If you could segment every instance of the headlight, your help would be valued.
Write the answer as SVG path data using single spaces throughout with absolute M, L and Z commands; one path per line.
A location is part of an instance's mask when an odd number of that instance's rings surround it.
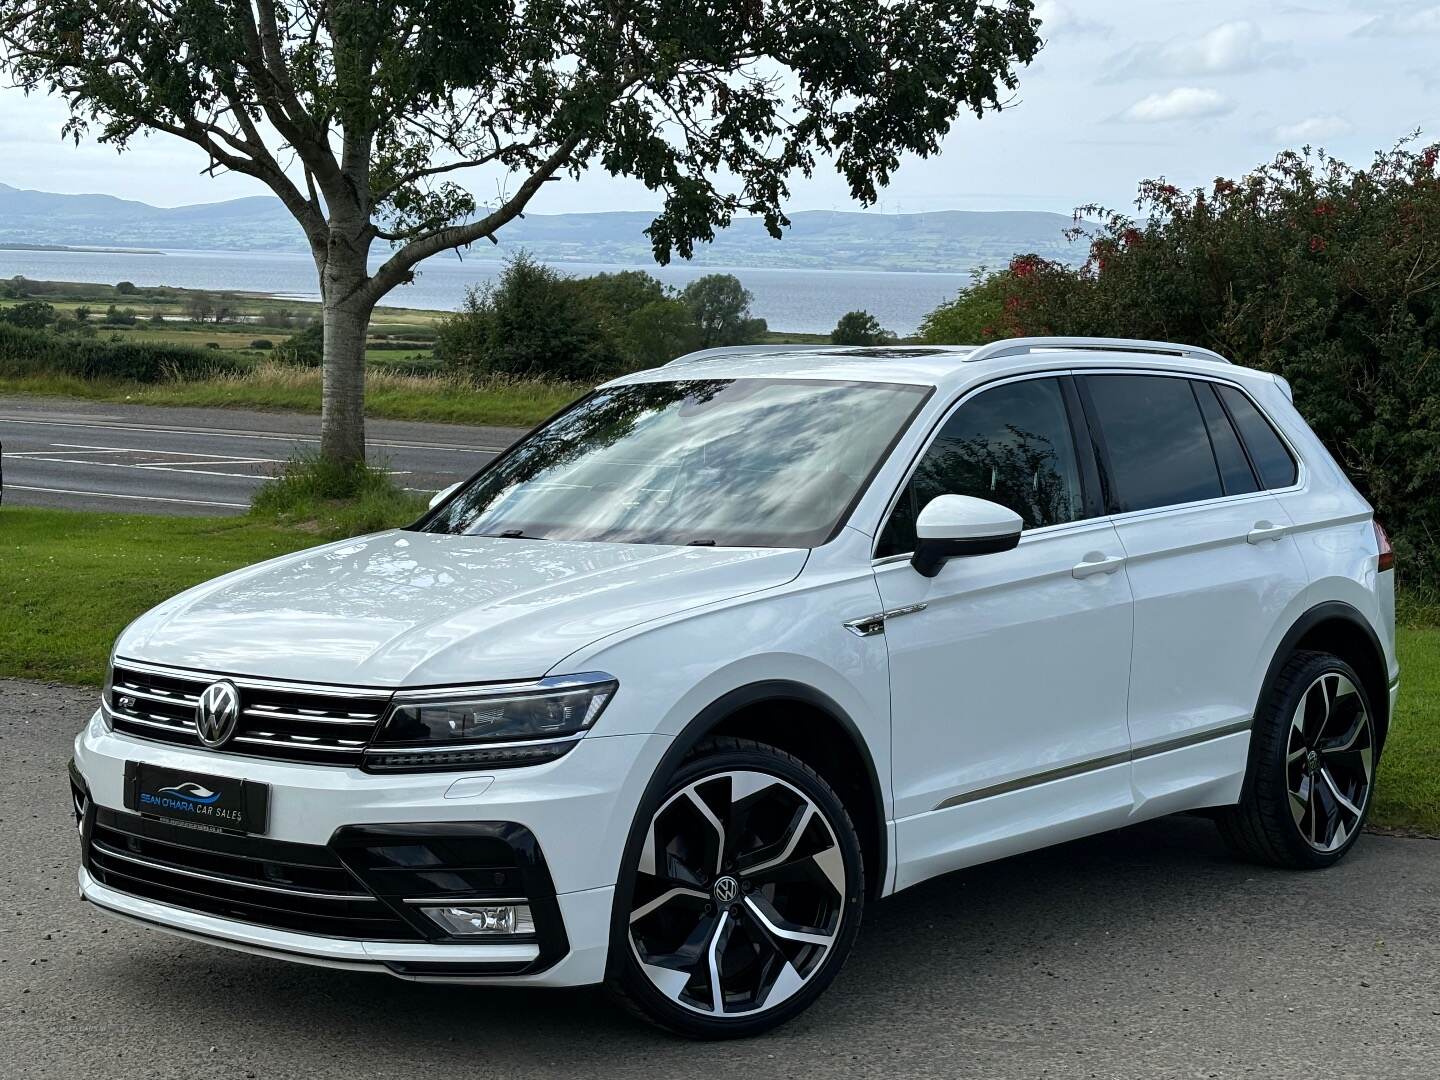
M 483 686 L 432 691 L 403 691 L 396 694 L 391 708 L 367 752 L 366 768 L 387 771 L 450 769 L 472 766 L 501 767 L 543 763 L 561 757 L 596 720 L 613 696 L 618 684 L 613 677 L 600 672 L 548 678 L 533 683 Z

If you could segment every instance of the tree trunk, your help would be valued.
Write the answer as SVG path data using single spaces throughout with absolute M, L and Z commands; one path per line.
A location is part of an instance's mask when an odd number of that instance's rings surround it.
M 357 464 L 365 462 L 365 420 L 364 413 L 365 345 L 372 305 L 356 298 L 367 275 L 363 261 L 357 266 L 337 265 L 333 247 L 323 280 L 323 385 L 321 431 L 321 457 L 329 463 Z

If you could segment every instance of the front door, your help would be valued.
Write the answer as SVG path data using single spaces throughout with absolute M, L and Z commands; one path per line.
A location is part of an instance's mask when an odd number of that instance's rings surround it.
M 883 622 L 891 672 L 893 785 L 897 823 L 898 887 L 968 864 L 1122 824 L 1131 808 L 1126 710 L 1132 631 L 1132 601 L 1120 542 L 1110 520 L 1100 514 L 1093 464 L 1080 453 L 1071 420 L 1080 410 L 1068 377 L 1022 378 L 982 389 L 957 406 L 923 456 L 880 535 L 876 576 L 885 609 L 896 613 Z M 952 560 L 933 579 L 917 574 L 904 556 L 913 549 L 915 516 L 930 499 L 947 492 L 991 499 L 1019 512 L 1027 528 L 1013 551 Z

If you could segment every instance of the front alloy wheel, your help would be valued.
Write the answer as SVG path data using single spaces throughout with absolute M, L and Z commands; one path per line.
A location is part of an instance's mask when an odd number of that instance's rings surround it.
M 641 833 L 624 905 L 625 997 L 648 1018 L 681 1033 L 705 1038 L 755 1034 L 789 1018 L 811 1002 L 839 969 L 859 927 L 863 890 L 858 843 L 842 804 L 826 783 L 803 763 L 771 747 L 737 740 L 716 740 L 677 774 Z

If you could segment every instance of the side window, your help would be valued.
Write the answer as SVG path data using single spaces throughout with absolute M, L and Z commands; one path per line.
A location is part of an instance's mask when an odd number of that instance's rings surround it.
M 1296 462 L 1270 423 L 1259 412 L 1247 396 L 1236 388 L 1222 385 L 1216 388 L 1243 439 L 1263 486 L 1268 489 L 1287 487 L 1295 483 L 1298 473 Z
M 1094 414 L 1092 421 L 1100 427 L 1107 452 L 1113 493 L 1121 510 L 1132 511 L 1221 497 L 1223 490 L 1210 438 L 1189 379 L 1155 375 L 1103 375 L 1085 377 Z
M 1260 489 L 1249 461 L 1232 425 L 1217 397 L 1214 384 L 1198 381 L 1192 384 L 1206 422 L 1226 495 L 1249 493 Z
M 876 555 L 883 557 L 911 552 L 915 546 L 915 521 L 921 509 L 939 494 L 961 494 L 987 499 L 1009 507 L 1021 516 L 1027 529 L 1077 520 L 1084 512 L 1074 441 L 1060 382 L 1050 377 L 1009 383 L 984 391 L 960 406 L 947 421 L 922 458 L 881 535 Z

